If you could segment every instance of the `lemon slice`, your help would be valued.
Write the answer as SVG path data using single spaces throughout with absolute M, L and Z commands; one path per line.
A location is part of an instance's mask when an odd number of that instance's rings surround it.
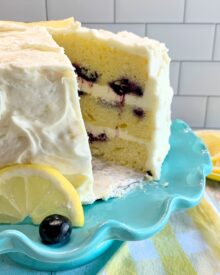
M 205 130 L 201 131 L 197 131 L 196 133 L 203 141 L 206 145 L 210 153 L 212 161 L 213 166 L 212 173 L 208 175 L 208 178 L 218 181 L 220 181 L 220 133 L 219 131 L 209 130 Z
M 73 226 L 83 226 L 84 222 L 84 214 L 80 199 L 72 184 L 61 174 L 53 168 L 42 165 L 29 164 L 25 165 L 15 165 L 4 168 L 0 170 L 0 223 L 17 223 L 22 221 L 27 217 L 31 217 L 34 224 L 39 224 L 47 216 L 53 214 L 60 214 L 68 217 L 71 221 Z

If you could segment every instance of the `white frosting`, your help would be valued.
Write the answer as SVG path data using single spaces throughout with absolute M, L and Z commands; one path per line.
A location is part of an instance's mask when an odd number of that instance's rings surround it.
M 94 200 L 92 187 L 93 180 L 91 162 L 91 156 L 84 124 L 82 119 L 77 91 L 77 86 L 76 77 L 70 62 L 60 49 L 52 39 L 45 29 L 39 30 L 32 29 L 28 31 L 12 31 L 7 35 L 5 31 L 3 36 L 0 31 L 0 167 L 10 164 L 31 162 L 50 165 L 56 168 L 76 184 L 76 177 L 84 178 L 82 184 L 78 187 L 78 191 L 83 202 L 91 202 Z M 16 40 L 17 45 L 11 45 L 11 42 Z
M 150 151 L 149 160 L 147 164 L 146 163 L 147 167 L 151 167 L 152 171 L 154 171 L 156 178 L 160 178 L 162 164 L 170 148 L 169 139 L 170 135 L 171 117 L 171 104 L 173 96 L 173 90 L 170 85 L 169 78 L 169 66 L 163 66 L 158 76 L 155 80 L 155 91 L 154 89 L 155 96 L 152 105 L 154 106 L 155 126 L 155 130 L 153 134 L 153 138 L 151 143 L 149 147 Z
M 2 31 L 6 29 L 2 27 L 5 26 L 0 24 L 0 51 L 14 51 L 18 50 L 27 49 L 45 51 L 53 51 L 57 52 L 62 53 L 64 52 L 63 48 L 59 47 L 56 42 L 52 39 L 51 40 L 51 36 L 46 29 L 41 27 L 37 27 L 27 28 L 23 30 L 19 30 L 16 28 L 11 28 L 10 31 Z M 26 39 L 28 36 L 28 40 Z

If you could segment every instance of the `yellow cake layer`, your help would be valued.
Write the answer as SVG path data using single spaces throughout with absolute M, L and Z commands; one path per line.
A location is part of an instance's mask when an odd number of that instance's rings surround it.
M 99 76 L 97 83 L 100 84 L 106 84 L 112 81 L 117 80 L 121 78 L 128 78 L 138 84 L 144 89 L 145 87 L 148 76 L 147 69 L 147 59 L 140 56 L 135 55 L 131 55 L 131 54 L 116 48 L 109 47 L 109 45 L 102 41 L 97 40 L 92 37 L 84 37 L 79 33 L 71 32 L 60 34 L 54 33 L 52 35 L 56 42 L 65 49 L 65 52 L 70 59 L 73 64 L 81 65 L 92 72 L 97 72 Z
M 152 136 L 152 131 L 154 131 L 153 117 L 151 111 L 144 111 L 146 115 L 142 118 L 135 116 L 133 112 L 135 107 L 127 105 L 119 107 L 113 106 L 107 103 L 103 103 L 100 99 L 87 94 L 81 96 L 80 102 L 83 118 L 86 124 L 88 123 L 92 125 L 99 126 L 105 126 L 109 128 L 116 129 L 120 129 L 126 131 L 128 134 L 138 138 L 146 140 L 150 140 Z
M 115 137 L 116 138 L 110 138 L 108 137 L 107 141 L 99 142 L 101 141 L 96 141 L 90 144 L 90 147 L 92 151 L 93 156 L 96 156 L 105 160 L 132 168 L 139 171 L 144 172 L 151 170 L 151 167 L 145 167 L 148 159 L 148 155 L 147 150 L 145 145 Z

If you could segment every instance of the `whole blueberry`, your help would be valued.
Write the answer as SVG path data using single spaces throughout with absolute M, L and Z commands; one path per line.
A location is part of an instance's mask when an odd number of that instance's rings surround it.
M 128 94 L 133 94 L 137 96 L 143 96 L 143 91 L 141 87 L 137 84 L 133 82 L 126 78 L 123 78 L 116 80 L 109 83 L 109 85 L 111 88 L 117 95 L 122 96 Z
M 145 115 L 145 113 L 143 109 L 138 107 L 139 108 L 134 108 L 133 111 L 134 115 L 135 115 L 140 118 L 143 118 Z
M 54 214 L 45 218 L 41 223 L 39 227 L 39 233 L 43 243 L 48 244 L 55 244 L 67 242 L 70 238 L 72 227 L 71 221 L 66 217 L 58 214 Z
M 87 81 L 89 81 L 94 83 L 98 80 L 99 76 L 97 72 L 95 71 L 91 71 L 87 68 L 80 66 L 76 64 L 73 64 L 73 65 L 78 76 L 86 80 Z
M 91 143 L 96 142 L 104 142 L 108 139 L 106 134 L 105 133 L 101 133 L 97 135 L 92 134 L 94 133 L 89 133 L 88 131 L 89 143 L 93 144 Z

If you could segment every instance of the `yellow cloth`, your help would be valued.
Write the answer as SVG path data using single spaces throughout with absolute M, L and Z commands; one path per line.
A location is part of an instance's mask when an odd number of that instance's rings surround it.
M 98 273 L 91 272 L 91 274 L 108 275 L 177 275 L 215 275 L 220 274 L 220 217 L 218 212 L 214 208 L 207 193 L 198 206 L 186 211 L 173 213 L 168 223 L 163 230 L 151 238 L 137 242 L 127 242 L 123 244 L 104 266 Z M 220 207 L 220 200 L 216 200 L 215 205 L 216 209 Z M 220 193 L 220 186 L 218 183 L 216 192 Z M 207 184 L 213 187 L 213 183 Z
M 210 153 L 212 160 L 213 167 L 212 172 L 209 176 L 208 174 L 208 178 L 215 180 L 220 181 L 220 131 L 206 130 L 202 131 L 197 131 L 196 133 L 203 141 L 206 145 Z

